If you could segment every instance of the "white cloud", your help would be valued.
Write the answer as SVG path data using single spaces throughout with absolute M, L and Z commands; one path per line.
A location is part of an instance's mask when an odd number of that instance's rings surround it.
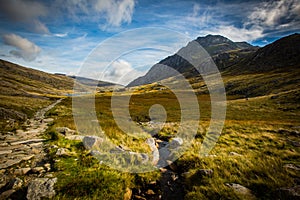
M 54 7 L 59 9 L 64 12 L 68 14 L 68 16 L 74 20 L 79 21 L 83 21 L 87 20 L 91 21 L 95 21 L 101 24 L 99 27 L 104 30 L 108 30 L 112 27 L 120 27 L 122 23 L 130 23 L 132 19 L 133 11 L 134 13 L 135 1 L 133 0 L 93 0 L 89 1 L 81 0 L 56 0 Z M 105 23 L 101 22 L 105 20 Z
M 3 35 L 3 40 L 6 45 L 8 45 L 12 46 L 16 48 L 15 50 L 11 50 L 10 53 L 16 57 L 20 57 L 24 59 L 26 61 L 31 61 L 35 60 L 35 59 L 41 51 L 41 48 L 36 45 L 30 41 L 17 35 L 13 34 L 5 34 L 7 35 Z
M 39 2 L 32 1 L 12 0 L 9 1 L 5 0 L 0 0 L 0 5 L 1 3 L 0 9 L 8 18 L 14 21 L 22 22 L 26 23 L 28 29 L 29 26 L 33 32 L 42 33 L 49 33 L 49 31 L 47 27 L 39 20 L 39 17 L 43 17 L 47 16 L 48 12 L 47 8 L 42 4 Z
M 248 41 L 252 41 L 258 38 L 260 38 L 264 36 L 263 31 L 263 29 L 258 27 L 256 28 L 250 29 L 242 28 L 238 28 L 232 25 L 224 26 L 226 25 L 222 25 L 215 28 L 212 28 L 209 30 L 202 31 L 201 33 L 205 35 L 210 34 L 216 34 L 224 36 L 228 38 L 233 41 L 237 42 Z
M 96 11 L 101 13 L 105 13 L 105 17 L 108 25 L 114 26 L 117 27 L 121 25 L 121 23 L 126 22 L 124 23 L 129 23 L 131 22 L 135 4 L 134 0 L 121 0 L 123 1 L 113 0 L 109 1 L 105 0 L 97 0 L 95 4 L 95 9 Z
M 120 84 L 125 85 L 129 84 L 128 83 L 136 78 L 141 76 L 145 74 L 145 72 L 141 72 L 134 69 L 130 63 L 124 60 L 120 59 L 118 59 L 111 64 L 106 72 L 104 72 L 103 77 L 100 79 L 104 80 Z
M 299 10 L 300 11 L 299 1 L 297 0 L 279 0 L 281 1 L 265 2 L 261 3 L 260 5 L 255 8 L 253 12 L 249 15 L 248 20 L 245 24 L 245 25 L 256 26 L 265 27 L 263 26 L 272 27 L 288 23 L 290 23 L 290 17 L 293 15 L 300 16 Z

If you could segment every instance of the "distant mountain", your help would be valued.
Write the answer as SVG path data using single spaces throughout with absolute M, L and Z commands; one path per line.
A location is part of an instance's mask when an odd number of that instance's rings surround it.
M 100 81 L 94 79 L 82 77 L 76 76 L 67 76 L 73 79 L 76 79 L 76 81 L 84 85 L 90 86 L 105 87 L 116 86 L 116 84 L 108 82 Z
M 255 52 L 259 48 L 245 42 L 234 42 L 222 36 L 218 35 L 208 35 L 204 37 L 198 37 L 195 41 L 199 43 L 209 54 L 213 59 L 216 64 L 220 69 L 224 69 L 229 66 L 234 64 L 247 55 Z M 184 59 L 176 54 L 168 57 L 153 66 L 145 76 L 136 79 L 127 85 L 129 87 L 152 83 L 172 76 L 175 74 L 170 73 L 164 65 L 168 66 L 187 76 L 191 76 L 196 75 L 192 65 Z M 182 48 L 190 48 L 189 44 Z M 178 50 L 181 51 L 182 49 Z

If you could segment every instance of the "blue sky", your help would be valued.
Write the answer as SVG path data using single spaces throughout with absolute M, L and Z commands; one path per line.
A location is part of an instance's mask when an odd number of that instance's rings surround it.
M 208 34 L 220 34 L 234 41 L 246 41 L 252 44 L 262 46 L 284 36 L 300 31 L 300 0 L 288 0 L 270 1 L 256 0 L 252 1 L 232 0 L 205 1 L 199 0 L 149 0 L 51 0 L 41 1 L 33 0 L 0 0 L 0 58 L 26 66 L 53 73 L 57 72 L 69 74 L 77 74 L 83 64 L 95 49 L 101 53 L 101 44 L 108 39 L 126 31 L 138 28 L 155 27 L 171 30 L 162 35 L 160 39 L 151 37 L 151 33 L 145 33 L 145 41 L 149 42 L 153 40 L 161 42 L 162 46 L 172 46 L 173 50 L 165 51 L 158 49 L 140 49 L 130 54 L 124 55 L 110 63 L 104 80 L 125 84 L 138 76 L 142 75 L 154 64 L 171 53 L 182 45 L 186 44 L 186 38 L 194 39 L 199 36 L 204 36 Z M 172 31 L 185 35 L 174 44 L 172 37 Z M 126 33 L 122 41 L 134 41 L 136 37 L 131 35 L 129 39 Z M 120 78 L 128 73 L 126 80 Z M 89 77 L 97 78 L 91 73 Z M 128 44 L 120 42 L 120 46 Z

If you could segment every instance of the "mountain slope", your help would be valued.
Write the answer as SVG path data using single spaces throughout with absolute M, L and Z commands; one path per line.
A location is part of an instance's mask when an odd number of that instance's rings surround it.
M 242 58 L 251 53 L 256 52 L 257 48 L 245 42 L 240 42 L 236 43 L 222 36 L 218 35 L 209 35 L 204 37 L 199 37 L 194 41 L 197 41 L 209 54 L 212 57 L 219 69 L 223 69 L 228 66 L 232 65 Z M 128 87 L 152 83 L 175 75 L 171 73 L 162 65 L 166 65 L 176 70 L 180 73 L 187 75 L 187 77 L 197 75 L 197 73 L 193 70 L 193 66 L 188 62 L 177 54 L 168 57 L 153 66 L 145 76 L 140 77 L 128 84 Z M 188 44 L 185 48 L 190 48 Z M 182 49 L 178 50 L 181 51 Z

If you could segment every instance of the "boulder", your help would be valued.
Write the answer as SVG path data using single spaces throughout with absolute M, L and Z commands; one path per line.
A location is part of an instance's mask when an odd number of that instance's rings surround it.
M 104 140 L 102 140 L 104 139 L 96 136 L 85 136 L 83 139 L 83 144 L 85 148 L 91 150 L 93 148 L 99 148 L 100 144 L 103 143 Z
M 156 146 L 154 138 L 147 138 L 145 142 L 147 144 L 148 144 L 152 152 L 153 160 L 152 158 L 152 163 L 153 165 L 157 165 L 158 162 L 160 158 L 160 155 L 157 147 Z
M 277 190 L 278 195 L 279 199 L 289 199 L 293 200 L 300 199 L 300 185 L 297 186 L 288 188 L 281 188 Z
M 183 140 L 181 138 L 177 137 L 178 138 L 173 138 L 170 143 L 170 145 L 169 143 L 170 148 L 174 149 L 179 147 L 183 144 Z
M 237 193 L 241 194 L 247 197 L 247 199 L 255 199 L 255 196 L 253 195 L 251 190 L 239 184 L 233 183 L 226 183 L 225 185 L 231 188 Z
M 57 181 L 57 178 L 51 178 L 53 179 L 47 178 L 38 178 L 36 179 L 35 179 L 29 183 L 27 192 L 27 196 L 26 196 L 28 200 L 39 200 L 42 198 L 53 198 L 55 195 L 54 185 Z

